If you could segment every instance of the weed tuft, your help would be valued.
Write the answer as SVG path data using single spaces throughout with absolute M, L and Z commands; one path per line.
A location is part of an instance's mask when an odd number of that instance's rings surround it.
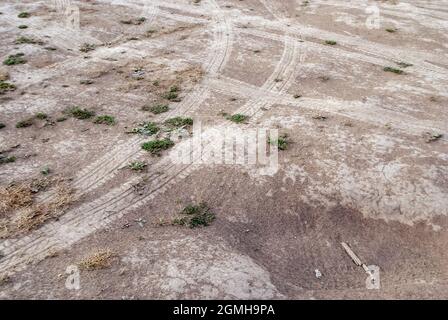
M 94 123 L 99 124 L 105 124 L 110 126 L 115 125 L 116 122 L 114 117 L 109 115 L 101 115 L 103 116 L 98 116 L 94 121 Z
M 160 129 L 156 123 L 152 122 L 142 122 L 138 127 L 133 129 L 131 133 L 141 134 L 147 136 L 151 136 L 155 134 L 160 131 Z
M 288 136 L 286 135 L 282 135 L 276 140 L 274 140 L 274 141 L 269 138 L 268 143 L 273 145 L 277 146 L 279 150 L 286 150 L 288 147 L 289 143 Z
M 30 118 L 28 119 L 22 120 L 16 123 L 16 128 L 24 128 L 32 126 L 34 124 L 33 119 L 34 118 Z
M 45 113 L 40 112 L 35 115 L 35 116 L 37 119 L 44 120 L 48 118 L 48 115 Z
M 30 17 L 30 13 L 28 12 L 21 12 L 18 14 L 18 18 L 26 18 Z
M 151 153 L 152 154 L 157 154 L 162 151 L 171 148 L 174 144 L 175 143 L 168 138 L 164 138 L 166 139 L 149 141 L 142 144 L 142 149 Z
M 134 171 L 141 171 L 146 168 L 147 164 L 145 162 L 139 161 L 132 161 L 128 166 L 128 168 Z
M 7 66 L 15 65 L 24 64 L 28 61 L 24 58 L 24 54 L 22 53 L 16 53 L 18 54 L 10 55 L 3 61 L 4 66 L 5 65 L 9 65 Z
M 94 116 L 96 114 L 92 111 L 87 110 L 89 109 L 82 109 L 79 107 L 74 107 L 70 110 L 70 114 L 77 119 L 82 120 L 88 119 Z
M 383 71 L 387 72 L 391 72 L 397 74 L 403 74 L 404 72 L 405 71 L 396 68 L 390 67 L 385 67 L 384 66 Z
M 181 214 L 186 215 L 186 217 L 178 218 L 174 219 L 172 225 L 188 226 L 191 228 L 202 227 L 208 226 L 216 219 L 215 214 L 211 212 L 207 205 L 204 203 L 197 205 L 188 205 L 182 210 Z
M 85 43 L 80 47 L 79 51 L 85 53 L 92 51 L 96 49 L 96 46 L 93 44 Z
M 155 105 L 150 107 L 145 110 L 143 107 L 144 111 L 149 111 L 156 115 L 159 114 L 164 113 L 169 111 L 169 106 L 165 104 L 157 104 Z
M 241 123 L 246 121 L 249 117 L 247 115 L 239 114 L 233 114 L 235 115 L 227 116 L 227 120 L 229 120 L 236 123 Z
M 92 271 L 93 270 L 102 269 L 110 267 L 111 261 L 111 260 L 115 255 L 111 250 L 107 249 L 101 249 L 93 252 L 81 260 L 78 264 L 81 269 Z
M 189 126 L 193 125 L 193 119 L 191 118 L 185 117 L 187 118 L 181 117 L 176 117 L 168 119 L 163 123 L 171 127 L 178 128 L 182 127 Z
M 16 86 L 8 82 L 4 81 L 0 81 L 0 95 L 2 95 L 8 92 L 16 90 Z

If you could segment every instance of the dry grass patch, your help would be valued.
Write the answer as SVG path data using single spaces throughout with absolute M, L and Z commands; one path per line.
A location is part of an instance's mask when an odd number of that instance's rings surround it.
M 75 200 L 74 190 L 63 179 L 41 179 L 28 182 L 24 182 L 16 184 L 12 184 L 6 187 L 0 187 L 0 238 L 6 238 L 36 229 L 50 219 L 58 218 Z M 36 203 L 36 195 L 40 192 L 50 187 L 50 185 L 53 193 L 47 202 Z
M 98 249 L 82 259 L 78 264 L 81 269 L 88 270 L 93 270 L 102 269 L 110 267 L 113 257 L 117 255 L 109 249 Z

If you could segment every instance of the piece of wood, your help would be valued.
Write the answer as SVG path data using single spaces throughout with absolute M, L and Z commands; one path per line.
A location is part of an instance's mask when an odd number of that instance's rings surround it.
M 357 266 L 362 266 L 363 264 L 360 259 L 352 250 L 347 243 L 343 242 L 341 242 L 342 247 L 343 247 L 346 252 Z

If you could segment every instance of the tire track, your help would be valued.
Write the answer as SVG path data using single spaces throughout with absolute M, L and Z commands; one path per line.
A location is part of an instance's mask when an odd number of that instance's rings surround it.
M 231 52 L 231 48 L 233 41 L 233 34 L 231 22 L 225 16 L 219 15 L 215 17 L 214 34 L 214 43 L 210 46 L 212 50 L 209 54 L 204 69 L 206 76 L 202 84 L 199 84 L 177 107 L 167 114 L 160 116 L 158 120 L 162 122 L 167 119 L 176 116 L 181 116 L 195 111 L 203 102 L 207 98 L 208 90 L 205 84 L 209 78 L 213 78 L 221 71 L 227 62 Z M 137 153 L 142 154 L 140 144 L 147 139 L 136 137 L 129 144 L 126 142 L 115 148 L 105 156 L 97 160 L 82 171 L 77 179 L 75 177 L 74 186 L 86 192 L 98 187 L 118 174 L 117 169 L 125 165 L 128 160 Z M 215 12 L 220 13 L 219 8 L 215 2 L 211 0 L 210 5 Z M 110 154 L 113 154 L 111 159 Z
M 92 203 L 84 204 L 80 207 L 69 211 L 57 222 L 44 225 L 39 231 L 18 241 L 8 241 L 0 244 L 0 250 L 6 254 L 6 258 L 0 264 L 0 272 L 9 272 L 21 270 L 26 267 L 27 262 L 42 259 L 48 250 L 52 250 L 66 248 L 96 230 L 119 218 L 146 203 L 158 194 L 164 192 L 170 184 L 188 176 L 197 166 L 193 164 L 183 165 L 172 165 L 169 158 L 165 157 L 157 164 L 157 168 L 165 169 L 161 175 L 150 181 L 151 189 L 146 195 L 140 197 L 135 195 L 131 186 L 140 179 L 133 179 L 103 196 Z M 280 91 L 286 87 L 294 71 L 295 51 L 295 44 L 285 40 L 284 53 L 272 75 L 267 80 L 264 87 L 276 89 Z M 249 102 L 250 108 L 244 107 L 240 109 L 254 112 L 257 106 L 261 107 L 270 102 L 263 102 L 261 98 L 253 102 Z M 279 85 L 277 80 L 279 76 L 288 80 Z M 167 171 L 166 166 L 170 166 Z
M 0 251 L 9 255 L 0 262 L 0 272 L 6 271 L 16 265 L 20 264 L 22 268 L 26 266 L 28 260 L 41 257 L 42 252 L 54 247 L 64 239 L 65 234 L 57 233 L 62 227 L 54 223 L 49 223 L 30 235 L 18 240 L 7 240 L 0 243 Z M 214 38 L 214 44 L 211 46 L 212 50 L 208 56 L 210 58 L 205 70 L 213 75 L 219 72 L 227 61 L 230 54 L 229 46 L 232 46 L 232 24 L 226 18 L 221 15 L 217 15 L 215 19 Z M 132 180 L 122 186 L 105 195 L 93 203 L 82 205 L 83 209 L 90 208 L 90 210 L 86 210 L 80 215 L 76 209 L 66 213 L 60 221 L 66 221 L 72 219 L 76 221 L 80 219 L 89 225 L 98 220 L 92 219 L 92 208 L 102 208 L 113 199 L 120 197 L 117 201 L 121 200 L 125 203 L 128 210 L 135 207 L 135 201 L 133 206 L 129 207 L 129 203 L 133 203 L 134 197 L 128 198 L 132 191 L 130 184 L 138 182 L 136 180 Z M 199 91 L 194 98 L 188 99 L 176 109 L 185 112 L 199 106 L 205 98 L 204 93 L 208 92 L 205 86 L 200 86 Z M 183 177 L 188 167 L 184 167 L 178 171 L 173 167 L 170 167 L 168 172 L 165 171 L 165 175 L 169 177 L 164 180 L 173 181 L 176 176 Z M 129 151 L 128 155 L 135 153 L 135 147 L 137 144 L 140 151 L 139 143 L 142 139 L 136 138 L 130 148 L 127 142 L 124 143 L 125 148 L 121 148 L 115 149 L 116 154 Z M 74 237 L 69 236 L 69 242 L 63 242 L 65 246 L 69 245 L 73 243 L 73 238 L 77 241 L 86 235 L 89 228 L 86 228 Z M 158 184 L 156 182 L 157 187 L 148 195 L 153 196 L 163 191 L 166 183 Z M 209 0 L 210 7 L 217 13 L 221 12 L 220 8 L 215 0 Z M 117 163 L 117 157 L 114 157 L 113 166 L 109 166 L 108 171 L 113 171 L 124 162 Z M 93 166 L 89 166 L 90 170 L 94 167 L 105 167 L 104 163 L 99 160 Z M 167 161 L 159 163 L 158 168 L 165 169 L 170 164 Z M 83 191 L 91 190 L 93 186 L 98 186 L 98 181 L 88 186 L 91 188 L 83 188 Z M 78 180 L 77 187 L 82 186 Z M 194 166 L 190 166 L 190 170 L 194 170 Z M 96 215 L 101 220 L 102 215 Z M 118 160 L 124 160 L 120 156 Z M 108 179 L 113 178 L 109 174 Z M 227 41 L 222 41 L 227 37 Z

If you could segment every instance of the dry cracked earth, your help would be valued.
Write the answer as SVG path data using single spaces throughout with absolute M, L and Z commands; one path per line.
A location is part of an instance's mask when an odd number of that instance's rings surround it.
M 149 0 L 21 1 L 3 0 L 0 4 L 0 72 L 0 299 L 333 299 L 448 298 L 448 109 L 448 5 L 447 1 L 241 0 Z M 175 162 L 172 155 L 194 139 L 192 121 L 207 132 L 247 132 L 264 128 L 278 131 L 280 139 L 267 142 L 279 147 L 277 169 L 267 173 L 258 165 L 207 161 Z M 364 263 L 380 267 L 380 289 L 366 289 L 366 274 L 346 253 L 340 243 L 346 242 Z M 199 155 L 218 145 L 217 139 L 208 139 Z

